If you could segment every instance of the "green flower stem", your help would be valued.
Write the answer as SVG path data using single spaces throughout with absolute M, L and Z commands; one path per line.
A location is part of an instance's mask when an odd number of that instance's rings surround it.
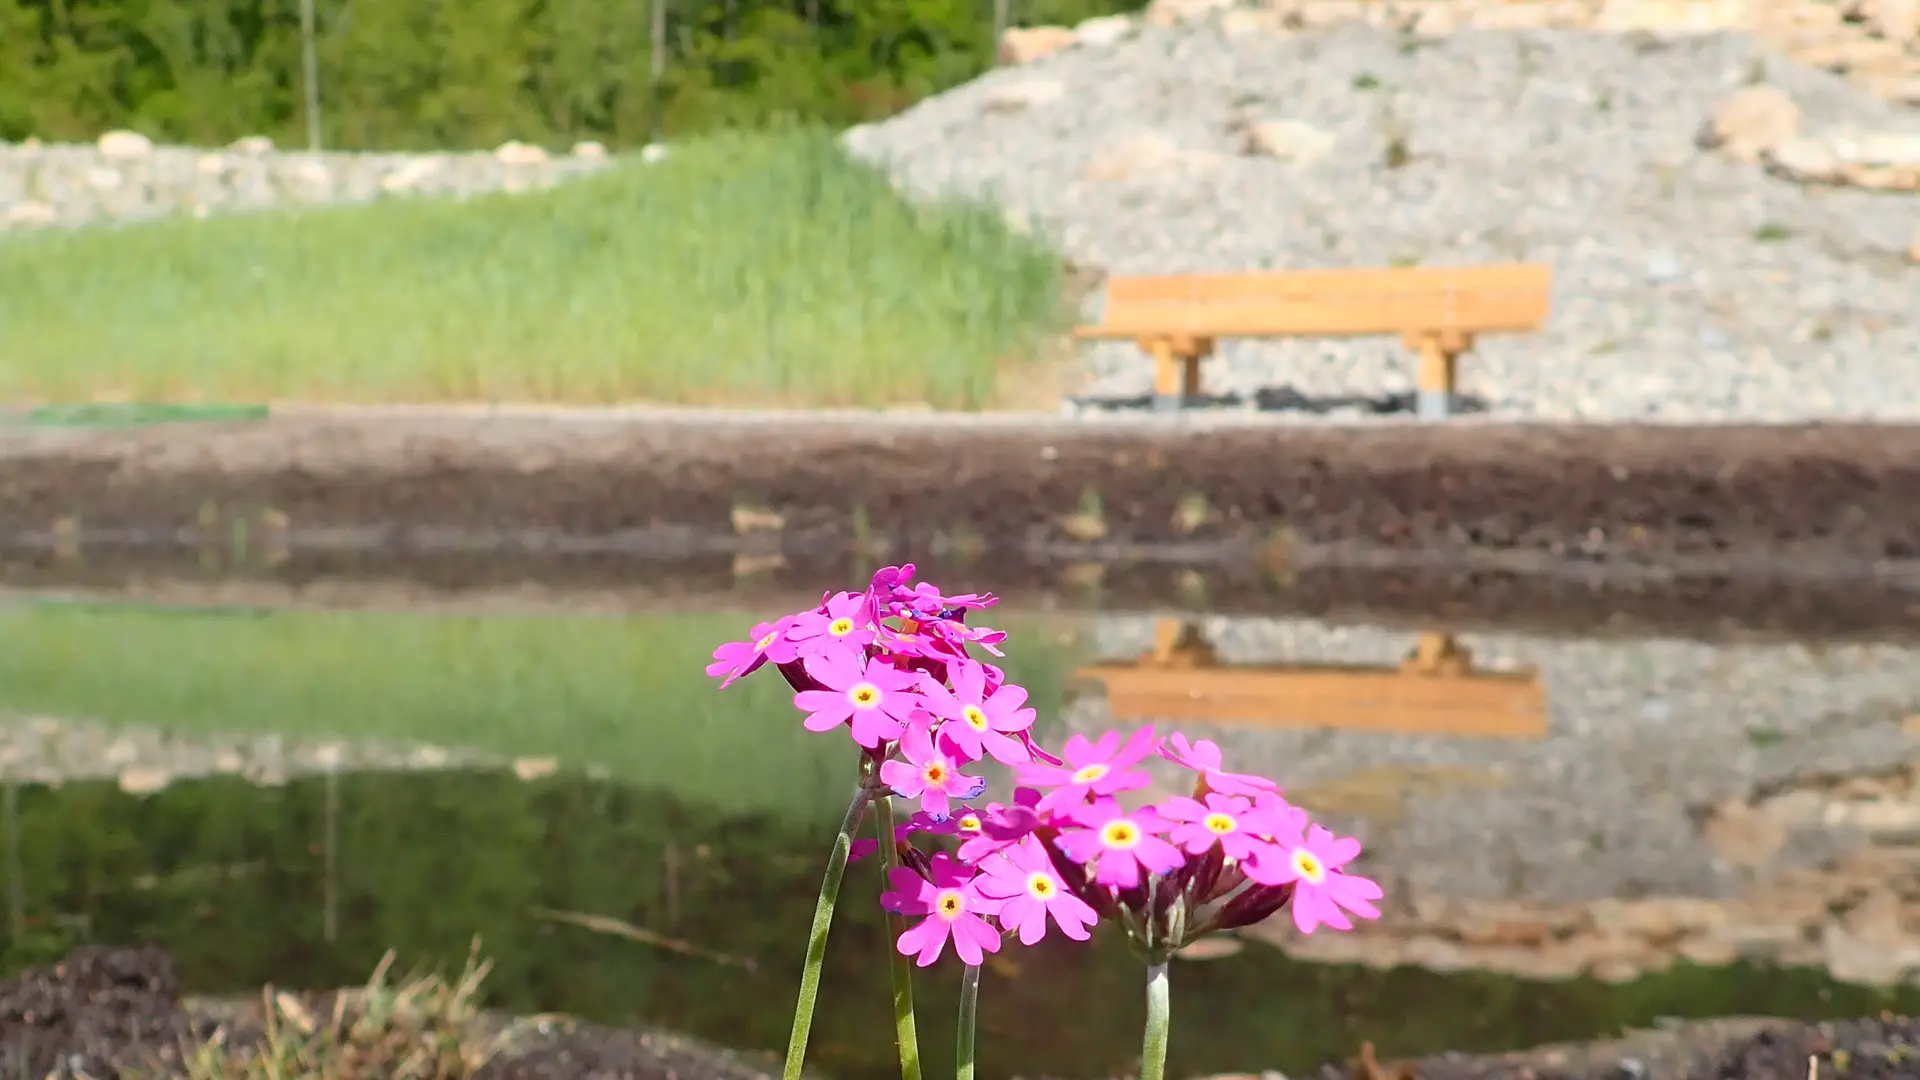
M 975 1034 L 980 966 L 969 965 L 964 968 L 960 992 L 960 999 L 956 1033 L 956 1080 L 974 1080 L 975 1068 Z
M 1140 1080 L 1164 1080 L 1170 1017 L 1170 992 L 1167 963 L 1163 962 L 1149 965 L 1147 972 L 1147 1006 L 1141 1065 L 1139 1076 Z
M 895 946 L 906 927 L 904 917 L 896 913 L 887 912 L 888 933 L 887 950 L 889 956 L 893 1006 L 902 1080 L 922 1080 L 922 1075 L 913 1002 L 912 971 L 909 961 Z M 876 834 L 884 860 L 882 864 L 887 879 L 882 888 L 891 888 L 891 871 L 901 864 L 894 837 L 895 824 L 891 796 L 887 794 L 876 801 Z
M 833 915 L 849 858 L 852 839 L 871 801 L 871 792 L 863 785 L 856 790 L 835 840 L 833 851 L 826 868 L 812 923 L 790 1038 L 783 1070 L 783 1080 L 799 1080 L 806 1052 Z

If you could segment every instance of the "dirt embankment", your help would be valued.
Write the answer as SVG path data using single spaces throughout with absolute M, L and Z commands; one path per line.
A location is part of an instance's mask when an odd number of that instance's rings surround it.
M 1671 427 L 1486 425 L 1325 427 L 1190 422 L 1186 424 L 798 419 L 786 423 L 673 420 L 604 422 L 523 417 L 374 417 L 285 417 L 253 423 L 0 433 L 0 536 L 13 543 L 136 537 L 224 542 L 238 523 L 297 546 L 342 549 L 617 551 L 670 554 L 742 552 L 919 554 L 1102 560 L 1422 565 L 1470 563 L 1517 572 L 1574 564 L 1693 573 L 1787 573 L 1807 580 L 1920 561 L 1920 426 Z
M 302 1080 L 360 1077 L 436 1077 L 457 1080 L 765 1080 L 776 1064 L 763 1055 L 740 1055 L 664 1033 L 602 1027 L 555 1018 L 536 1024 L 481 1012 L 468 1000 L 468 984 L 382 987 L 384 1007 L 374 1012 L 359 992 L 283 993 L 239 1003 L 184 999 L 169 956 L 159 948 L 107 949 L 89 947 L 0 983 L 0 1051 L 22 1076 L 142 1080 L 194 1080 L 209 1076 L 289 1076 Z M 1312 1075 L 1321 1080 L 1782 1080 L 1832 1076 L 1877 1080 L 1920 1077 L 1920 1022 L 1886 1016 L 1819 1025 L 1751 1018 L 1686 1023 L 1592 1042 L 1558 1044 L 1509 1054 L 1449 1055 L 1399 1062 L 1377 1062 L 1368 1047 L 1350 1062 L 1328 1065 Z
M 998 612 L 1111 612 L 1308 618 L 1425 630 L 1516 632 L 1596 638 L 1656 636 L 1712 640 L 1880 641 L 1920 639 L 1920 584 L 1903 588 L 1870 578 L 1833 580 L 1811 586 L 1784 578 L 1752 575 L 1617 580 L 1603 567 L 1571 566 L 1556 574 L 1437 568 L 1372 569 L 1338 565 L 1265 567 L 1256 561 L 1092 563 L 1010 555 L 983 562 L 945 557 L 919 563 L 922 578 L 962 590 L 989 589 L 1004 597 Z M 816 558 L 712 555 L 660 559 L 525 552 L 347 553 L 306 550 L 261 554 L 186 550 L 107 550 L 67 556 L 52 550 L 0 551 L 0 595 L 173 605 L 484 612 L 507 610 L 620 613 L 733 611 L 754 619 L 808 607 L 829 587 L 856 588 L 873 565 L 836 555 Z

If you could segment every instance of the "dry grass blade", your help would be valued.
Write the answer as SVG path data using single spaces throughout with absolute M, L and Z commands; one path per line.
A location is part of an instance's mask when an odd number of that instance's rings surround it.
M 683 940 L 656 933 L 612 917 L 544 908 L 534 908 L 529 912 L 536 918 L 573 925 L 597 933 L 620 937 L 680 954 L 742 969 L 751 972 L 758 970 L 754 959 L 708 949 Z
M 268 987 L 263 992 L 257 1031 L 242 1031 L 243 1025 L 223 1026 L 204 1042 L 186 1049 L 182 1056 L 186 1080 L 467 1080 L 504 1047 L 505 1033 L 489 1033 L 482 1022 L 476 1000 L 491 963 L 480 958 L 477 939 L 461 975 L 451 982 L 435 974 L 390 981 L 395 954 L 388 952 L 363 988 L 337 993 L 323 1023 L 308 999 Z

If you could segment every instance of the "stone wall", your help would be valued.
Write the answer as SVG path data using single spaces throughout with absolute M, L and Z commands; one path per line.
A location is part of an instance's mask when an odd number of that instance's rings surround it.
M 511 141 L 490 153 L 405 154 L 401 153 L 280 152 L 265 137 L 247 137 L 219 150 L 157 145 L 136 132 L 116 131 L 103 134 L 94 144 L 46 145 L 33 140 L 11 145 L 0 142 L 0 229 L 82 225 L 103 220 L 136 220 L 174 214 L 205 215 L 285 204 L 350 203 L 416 195 L 466 197 L 495 191 L 518 192 L 539 189 L 607 167 L 615 160 L 597 143 L 583 143 L 557 157 L 538 147 Z M 650 147 L 640 158 L 655 161 L 664 150 Z

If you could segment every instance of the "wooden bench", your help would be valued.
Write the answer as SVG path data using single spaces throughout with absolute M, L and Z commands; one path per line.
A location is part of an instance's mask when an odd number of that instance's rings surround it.
M 1156 360 L 1155 407 L 1174 410 L 1199 395 L 1199 364 L 1220 338 L 1398 335 L 1419 357 L 1417 409 L 1422 418 L 1442 418 L 1453 410 L 1456 359 L 1482 333 L 1539 331 L 1550 309 L 1551 267 L 1537 264 L 1506 264 L 1456 268 L 1428 267 L 1252 272 L 1109 278 L 1101 325 L 1076 328 L 1078 340 L 1131 339 Z
M 1529 739 L 1547 735 L 1546 695 L 1537 671 L 1499 672 L 1475 671 L 1470 652 L 1445 633 L 1421 633 L 1416 648 L 1398 668 L 1323 664 L 1222 666 L 1196 626 L 1176 618 L 1157 621 L 1155 646 L 1133 663 L 1104 663 L 1079 668 L 1078 676 L 1104 684 L 1115 720 L 1173 719 L 1273 727 L 1321 727 L 1369 731 Z

